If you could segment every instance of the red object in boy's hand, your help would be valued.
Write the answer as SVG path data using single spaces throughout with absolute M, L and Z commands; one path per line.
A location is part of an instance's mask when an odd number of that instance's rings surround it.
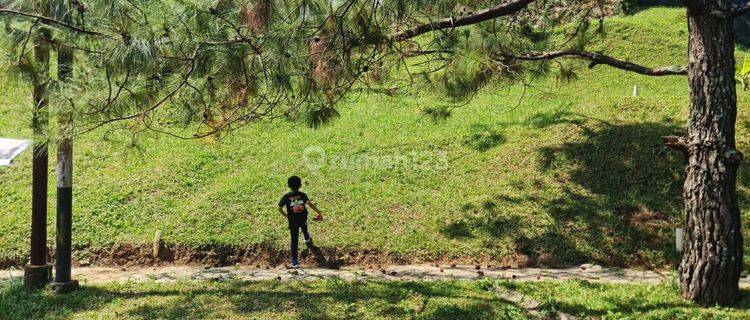
M 321 221 L 323 220 L 323 216 L 319 214 L 313 219 L 316 221 Z

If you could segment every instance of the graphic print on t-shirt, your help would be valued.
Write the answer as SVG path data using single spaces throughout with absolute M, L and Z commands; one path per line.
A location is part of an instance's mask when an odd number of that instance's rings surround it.
M 292 213 L 301 213 L 305 211 L 305 203 L 304 199 L 300 196 L 292 196 L 288 199 L 290 199 L 290 206 Z

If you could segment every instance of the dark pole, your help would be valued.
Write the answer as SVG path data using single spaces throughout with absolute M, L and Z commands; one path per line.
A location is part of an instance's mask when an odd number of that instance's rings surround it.
M 71 291 L 78 287 L 78 282 L 71 279 L 71 256 L 72 250 L 71 246 L 72 234 L 72 174 L 73 162 L 72 144 L 68 135 L 60 138 L 58 145 L 57 178 L 57 211 L 56 228 L 57 232 L 56 245 L 55 277 L 51 287 L 57 293 L 63 293 Z M 69 113 L 68 116 L 61 115 L 59 121 L 61 131 L 71 127 Z M 61 50 L 58 54 L 59 58 L 64 55 Z
M 37 266 L 42 265 L 46 265 L 46 225 L 47 183 L 48 151 L 46 145 L 42 142 L 35 141 L 33 149 L 33 166 L 32 189 L 32 214 L 30 263 Z
M 57 163 L 56 167 L 57 179 L 56 251 L 55 270 L 55 278 L 51 286 L 56 293 L 63 293 L 71 291 L 78 287 L 78 281 L 71 280 L 72 230 L 72 199 L 73 151 L 71 138 L 73 125 L 72 118 L 72 111 L 65 108 L 61 103 L 58 113 L 58 126 L 59 134 L 57 148 Z M 58 57 L 57 63 L 58 69 L 58 78 L 61 86 L 69 83 L 73 73 L 73 64 L 74 58 L 72 48 L 61 46 L 57 49 Z M 70 22 L 70 15 L 66 12 L 62 20 Z
M 48 153 L 46 133 L 48 125 L 48 92 L 49 76 L 48 72 L 50 55 L 49 34 L 47 30 L 42 29 L 35 39 L 34 58 L 42 70 L 33 78 L 34 89 L 33 94 L 34 104 L 32 122 L 34 134 L 32 192 L 32 215 L 30 263 L 24 269 L 24 282 L 25 290 L 29 293 L 46 286 L 50 282 L 51 269 L 46 260 L 47 253 L 46 240 L 47 236 L 46 227 L 47 211 Z

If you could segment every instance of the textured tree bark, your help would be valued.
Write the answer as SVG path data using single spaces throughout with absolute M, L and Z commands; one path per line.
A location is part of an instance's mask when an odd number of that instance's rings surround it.
M 688 10 L 689 44 L 689 56 L 688 75 L 691 92 L 690 101 L 690 117 L 687 131 L 688 163 L 686 179 L 683 192 L 686 214 L 686 248 L 681 264 L 679 273 L 682 295 L 702 305 L 731 305 L 738 299 L 738 281 L 743 266 L 742 235 L 740 231 L 740 214 L 736 194 L 736 174 L 742 156 L 735 148 L 736 90 L 734 79 L 734 39 L 731 19 L 708 13 L 717 11 L 724 2 L 702 0 Z

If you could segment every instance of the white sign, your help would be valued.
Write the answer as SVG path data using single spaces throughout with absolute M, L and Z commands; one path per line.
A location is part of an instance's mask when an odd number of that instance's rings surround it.
M 12 139 L 0 138 L 0 166 L 9 166 L 12 160 L 16 157 L 27 148 L 31 144 L 31 140 L 20 140 Z

